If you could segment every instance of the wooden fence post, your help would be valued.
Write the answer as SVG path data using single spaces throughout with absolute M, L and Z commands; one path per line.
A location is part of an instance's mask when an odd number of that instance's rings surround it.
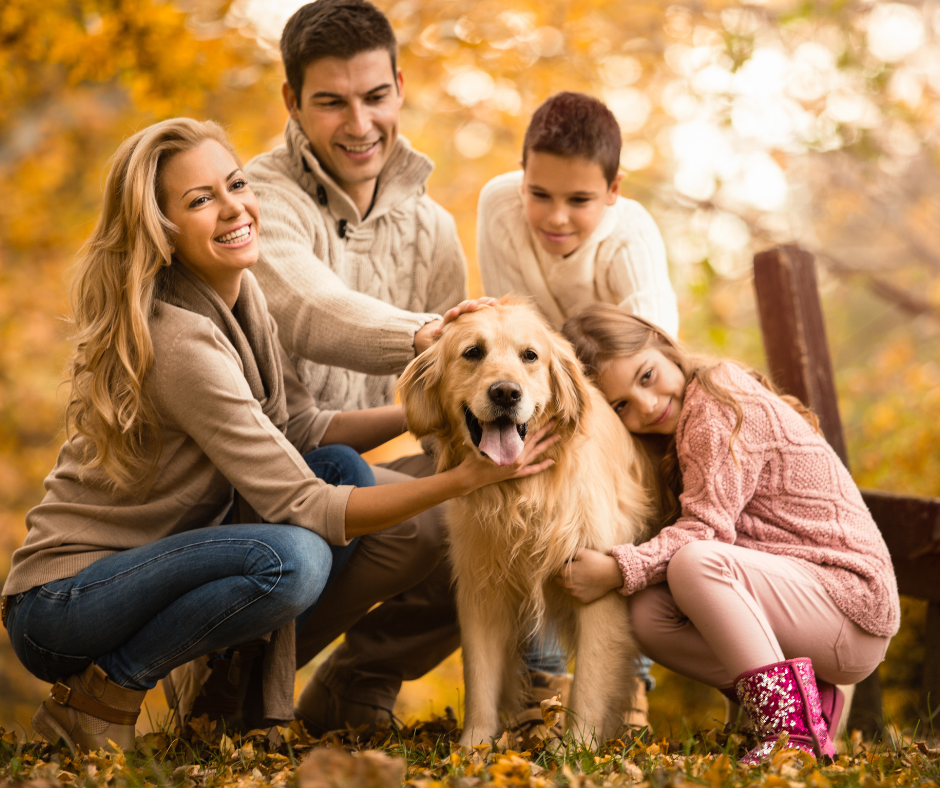
M 925 650 L 925 660 L 921 698 L 921 717 L 924 723 L 923 729 L 924 735 L 940 736 L 940 602 L 929 601 L 926 622 L 924 646 Z
M 761 327 L 770 375 L 775 384 L 785 392 L 797 397 L 817 414 L 823 434 L 843 462 L 848 467 L 846 448 L 820 299 L 813 255 L 795 246 L 782 246 L 757 254 L 754 259 L 754 283 L 758 302 Z
M 824 324 L 813 255 L 795 246 L 781 246 L 757 254 L 754 259 L 754 283 L 766 357 L 771 378 L 781 390 L 798 398 L 818 415 L 823 435 L 848 468 L 848 461 L 842 423 L 839 413 L 832 365 Z M 872 736 L 880 734 L 884 725 L 880 677 L 876 671 L 857 686 L 848 725 Z

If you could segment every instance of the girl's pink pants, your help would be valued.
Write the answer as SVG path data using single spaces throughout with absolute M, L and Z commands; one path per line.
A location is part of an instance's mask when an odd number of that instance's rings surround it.
M 869 634 L 843 614 L 814 575 L 797 560 L 714 541 L 697 541 L 684 546 L 669 560 L 666 582 L 651 586 L 628 598 L 633 625 L 641 652 L 671 670 L 717 688 L 730 688 L 737 677 L 746 671 L 791 658 L 810 657 L 818 677 L 832 684 L 855 684 L 871 673 L 884 658 L 890 638 Z

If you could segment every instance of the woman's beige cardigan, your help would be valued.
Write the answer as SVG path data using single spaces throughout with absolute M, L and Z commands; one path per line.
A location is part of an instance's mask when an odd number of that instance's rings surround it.
M 288 416 L 284 433 L 271 422 L 250 390 L 241 359 L 223 322 L 158 300 L 150 322 L 155 361 L 145 380 L 163 424 L 161 452 L 153 486 L 147 493 L 116 491 L 100 469 L 82 471 L 78 459 L 81 443 L 63 445 L 54 468 L 45 481 L 46 496 L 27 516 L 28 533 L 23 546 L 15 552 L 2 595 L 11 596 L 57 579 L 74 576 L 100 558 L 175 534 L 220 523 L 234 502 L 238 503 L 234 522 L 290 523 L 308 528 L 333 544 L 346 544 L 345 511 L 352 486 L 331 486 L 314 476 L 301 455 L 318 445 L 336 411 L 320 411 L 299 379 L 277 338 L 277 328 L 253 274 L 244 272 L 240 306 L 247 297 L 267 322 L 280 356 Z M 294 666 L 294 625 L 279 629 L 265 653 L 265 717 L 277 720 L 291 719 Z

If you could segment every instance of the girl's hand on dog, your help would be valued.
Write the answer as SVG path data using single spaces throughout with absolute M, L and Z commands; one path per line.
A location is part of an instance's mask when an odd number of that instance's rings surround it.
M 554 577 L 554 581 L 578 601 L 585 604 L 600 598 L 612 590 L 622 588 L 624 580 L 619 564 L 614 557 L 591 549 L 581 549 L 575 558 L 567 562 L 562 571 Z
M 546 459 L 534 464 L 536 459 L 559 440 L 561 436 L 549 434 L 556 424 L 554 418 L 534 432 L 528 434 L 523 442 L 524 446 L 518 458 L 511 464 L 499 466 L 477 449 L 473 448 L 455 469 L 464 476 L 466 487 L 465 494 L 486 485 L 511 479 L 522 478 L 542 472 L 554 464 L 554 460 Z

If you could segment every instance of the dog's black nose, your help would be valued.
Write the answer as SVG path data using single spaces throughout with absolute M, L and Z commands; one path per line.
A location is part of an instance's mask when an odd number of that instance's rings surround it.
M 498 381 L 489 387 L 489 396 L 492 401 L 498 405 L 505 406 L 510 406 L 515 404 L 522 398 L 522 387 L 517 383 L 510 381 Z

